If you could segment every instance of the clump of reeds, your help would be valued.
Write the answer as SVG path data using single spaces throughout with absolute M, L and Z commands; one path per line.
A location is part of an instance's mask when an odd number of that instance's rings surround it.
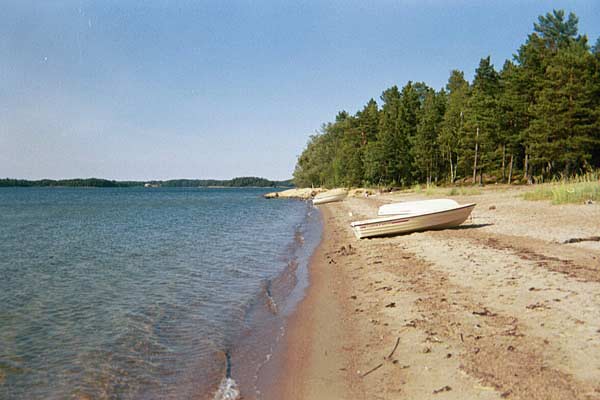
M 562 177 L 549 183 L 536 185 L 535 189 L 524 194 L 523 198 L 527 200 L 551 200 L 553 204 L 580 203 L 584 203 L 590 201 L 596 201 L 600 200 L 600 171 L 596 171 L 568 178 Z

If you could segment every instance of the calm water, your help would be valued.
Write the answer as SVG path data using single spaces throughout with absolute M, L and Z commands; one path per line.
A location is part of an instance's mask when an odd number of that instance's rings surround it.
M 297 238 L 314 229 L 317 219 L 309 217 L 312 208 L 300 201 L 264 200 L 260 189 L 94 189 L 0 188 L 0 398 L 52 399 L 57 398 L 199 398 L 219 383 L 224 373 L 224 351 L 231 349 L 247 322 L 249 311 L 257 301 L 257 295 L 286 269 L 303 241 Z

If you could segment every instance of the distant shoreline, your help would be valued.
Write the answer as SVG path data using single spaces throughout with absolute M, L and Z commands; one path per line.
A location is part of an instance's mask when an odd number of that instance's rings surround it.
M 267 188 L 288 188 L 293 187 L 292 180 L 274 181 L 259 177 L 237 177 L 229 180 L 203 179 L 183 179 L 161 180 L 135 181 L 120 181 L 97 178 L 81 178 L 56 180 L 52 179 L 31 180 L 10 178 L 0 179 L 0 187 L 106 187 L 110 188 L 127 187 L 143 187 L 154 188 L 158 187 L 215 188 L 239 188 L 244 187 Z

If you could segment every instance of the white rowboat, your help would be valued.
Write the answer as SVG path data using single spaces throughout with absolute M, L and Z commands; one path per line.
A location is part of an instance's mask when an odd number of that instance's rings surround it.
M 379 236 L 395 235 L 418 231 L 443 229 L 455 227 L 463 223 L 469 216 L 475 206 L 475 202 L 470 204 L 460 205 L 443 210 L 424 213 L 392 215 L 367 220 L 352 222 L 351 225 L 355 235 L 359 239 L 370 237 Z
M 430 199 L 432 200 L 427 200 L 403 202 L 387 204 L 379 207 L 378 215 L 381 216 L 407 214 L 419 214 L 440 211 L 458 207 L 459 205 L 455 200 L 449 199 Z
M 327 203 L 340 201 L 344 200 L 347 196 L 347 190 L 343 189 L 334 189 L 326 192 L 320 193 L 315 196 L 313 200 L 313 205 L 323 204 Z

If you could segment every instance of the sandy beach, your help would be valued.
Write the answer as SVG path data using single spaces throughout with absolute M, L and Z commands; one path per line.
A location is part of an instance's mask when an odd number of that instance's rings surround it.
M 422 194 L 390 194 L 364 198 L 351 197 L 342 202 L 321 206 L 324 224 L 323 240 L 312 258 L 308 292 L 289 322 L 285 354 L 279 384 L 266 398 L 287 399 L 600 399 L 600 242 L 589 240 L 566 242 L 600 235 L 600 205 L 552 205 L 548 202 L 525 201 L 520 197 L 525 188 L 498 189 L 491 187 L 474 196 L 453 197 L 461 203 L 477 202 L 472 218 L 456 229 L 424 232 L 394 237 L 357 241 L 349 228 L 350 221 L 376 216 L 377 207 L 387 202 L 427 198 Z

